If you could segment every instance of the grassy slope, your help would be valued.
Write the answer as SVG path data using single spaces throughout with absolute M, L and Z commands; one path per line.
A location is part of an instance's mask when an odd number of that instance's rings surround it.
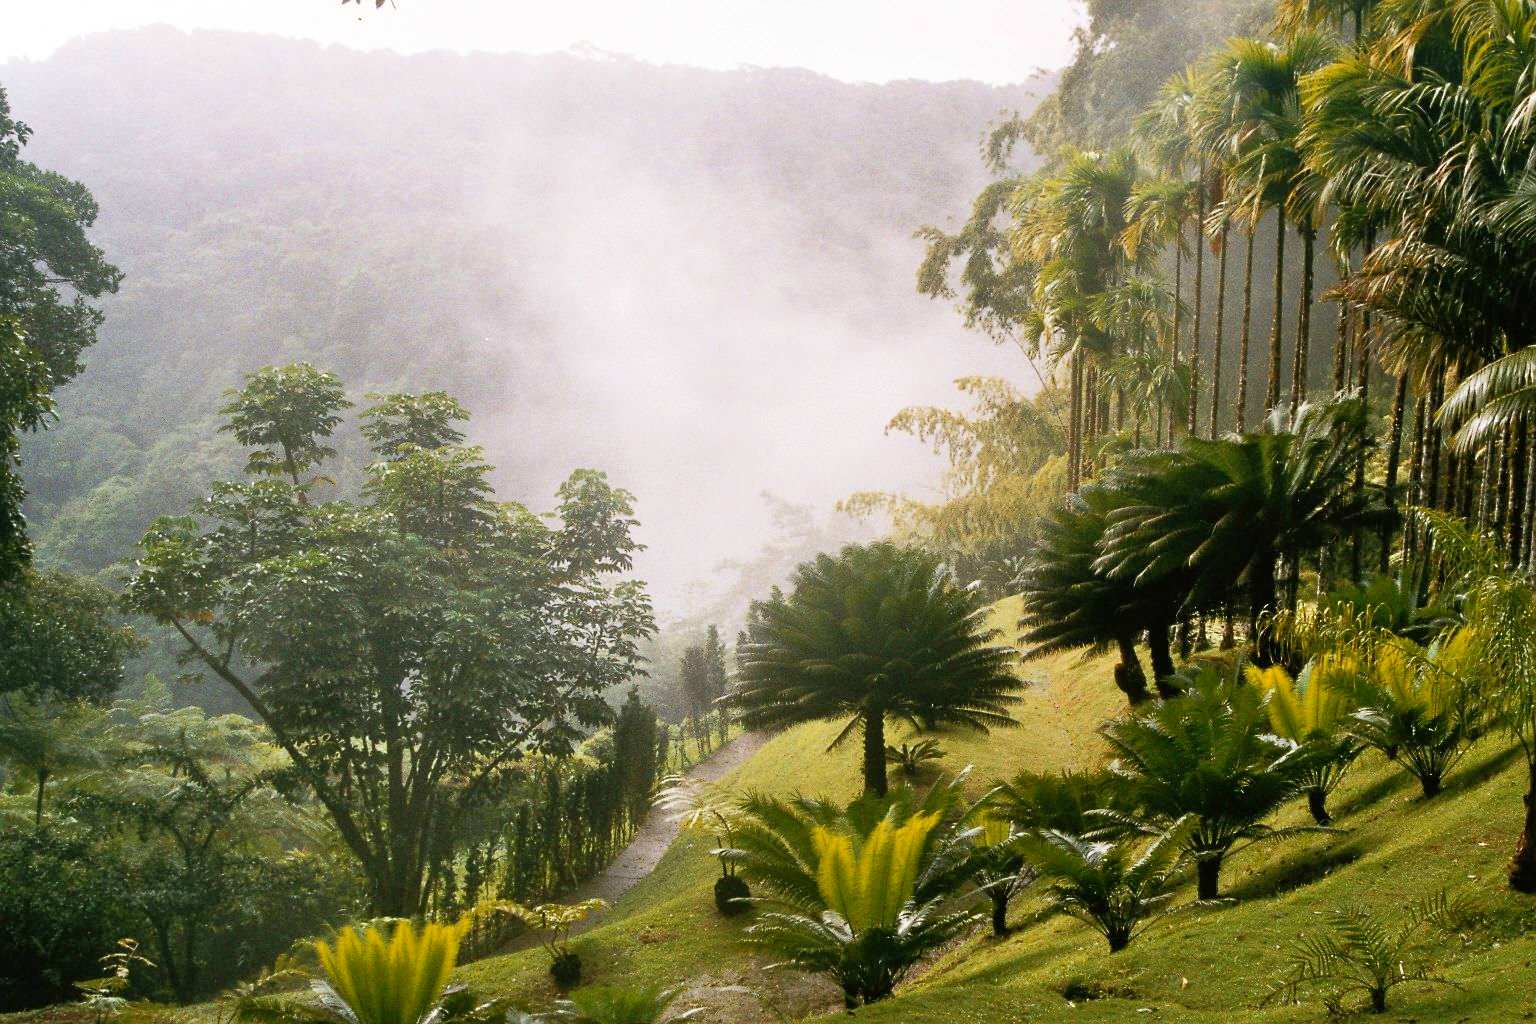
M 911 1022 L 1115 1021 L 1136 1019 L 1145 1008 L 1164 1021 L 1283 1021 L 1324 1019 L 1320 1006 L 1253 1010 L 1296 934 L 1315 930 L 1327 909 L 1357 903 L 1385 911 L 1446 888 L 1464 897 L 1479 915 L 1475 933 L 1446 940 L 1439 960 L 1445 974 L 1464 988 L 1400 988 L 1388 1018 L 1426 1022 L 1525 1021 L 1536 1015 L 1536 901 L 1508 894 L 1500 874 L 1518 826 L 1523 763 L 1499 740 L 1487 740 L 1451 775 L 1445 795 L 1427 804 L 1415 797 L 1416 788 L 1373 754 L 1362 760 L 1334 798 L 1343 835 L 1311 837 L 1243 853 L 1224 871 L 1224 887 L 1241 901 L 1230 907 L 1197 910 L 1165 920 L 1124 952 L 1111 958 L 1087 927 L 1061 919 L 1032 924 L 1000 943 L 979 935 L 945 954 L 889 1001 L 857 1012 L 862 1020 Z M 828 992 L 761 971 L 739 940 L 743 925 L 717 917 L 709 899 L 715 870 L 702 840 L 684 837 L 668 852 L 656 872 L 624 897 L 610 920 L 578 940 L 591 981 L 740 985 L 767 992 L 781 1009 L 792 1014 L 826 1007 Z M 1023 767 L 1065 767 L 1090 763 L 1101 756 L 1093 726 L 1119 708 L 1106 660 L 1065 656 L 1031 665 L 1028 674 L 1041 682 L 1023 699 L 1020 729 L 987 737 L 947 736 L 948 766 L 975 764 L 975 786 Z M 735 781 L 750 788 L 852 796 L 858 784 L 854 751 L 823 752 L 836 727 L 815 724 L 777 736 L 738 771 Z M 465 966 L 460 977 L 482 992 L 514 993 L 542 1005 L 550 995 L 541 952 L 533 950 Z M 1104 997 L 1072 1005 L 1061 993 L 1073 982 Z M 1018 607 L 1006 601 L 997 612 L 1001 624 L 1011 624 Z M 1021 922 L 1036 912 L 1027 898 L 1016 911 Z M 1283 819 L 1301 824 L 1305 810 L 1295 807 Z

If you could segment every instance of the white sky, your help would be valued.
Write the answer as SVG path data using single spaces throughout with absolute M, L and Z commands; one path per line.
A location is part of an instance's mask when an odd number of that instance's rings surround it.
M 1071 52 L 1071 31 L 1080 19 L 1077 0 L 493 0 L 398 0 L 376 12 L 368 0 L 364 9 L 330 0 L 0 0 L 0 58 L 44 58 L 77 34 L 162 23 L 180 27 L 265 32 L 366 49 L 549 52 L 584 44 L 657 62 L 726 69 L 744 65 L 805 67 L 843 80 L 883 82 L 903 78 L 938 80 L 969 78 L 995 83 L 1021 82 L 1037 69 L 1063 66 Z

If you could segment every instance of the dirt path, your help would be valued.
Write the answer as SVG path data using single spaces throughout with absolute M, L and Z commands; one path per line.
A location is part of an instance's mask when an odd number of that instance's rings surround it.
M 559 902 L 572 903 L 598 897 L 611 905 L 654 869 L 679 832 L 679 825 L 663 813 L 654 811 L 648 815 L 635 837 L 603 871 L 561 897 Z M 714 752 L 710 758 L 696 765 L 686 773 L 688 778 L 704 782 L 716 781 L 740 765 L 762 746 L 768 737 L 761 733 L 745 733 Z M 574 928 L 571 934 L 579 934 L 602 922 L 610 911 L 605 911 L 589 918 Z M 519 949 L 536 944 L 535 936 L 523 936 L 506 948 Z

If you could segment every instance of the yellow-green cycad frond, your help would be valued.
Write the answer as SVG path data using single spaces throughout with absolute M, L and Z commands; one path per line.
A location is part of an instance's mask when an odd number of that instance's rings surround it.
M 990 813 L 983 816 L 977 823 L 980 831 L 976 839 L 976 845 L 988 848 L 1000 846 L 1009 841 L 1014 835 L 1012 824 L 1007 818 L 1000 814 Z
M 1388 691 L 1399 707 L 1411 707 L 1419 703 L 1419 690 L 1417 685 L 1418 665 L 1422 652 L 1418 645 L 1404 639 L 1395 639 L 1382 645 L 1376 650 L 1372 667 L 1372 676 L 1376 684 Z
M 417 1024 L 437 1005 L 455 964 L 463 927 L 459 925 L 428 924 L 418 931 L 410 922 L 398 922 L 387 941 L 382 927 L 346 928 L 337 935 L 334 944 L 319 941 L 315 947 L 333 992 L 360 1024 Z
M 1333 733 L 1339 725 L 1357 706 L 1352 696 L 1361 673 L 1359 662 L 1353 655 L 1329 652 L 1319 656 L 1312 661 L 1299 679 L 1295 679 L 1281 666 L 1260 667 L 1246 666 L 1245 672 L 1248 682 L 1266 696 L 1266 707 L 1272 728 L 1277 735 L 1298 743 Z
M 857 934 L 874 927 L 894 927 L 901 910 L 912 897 L 928 837 L 939 822 L 940 814 L 915 815 L 899 825 L 889 818 L 880 822 L 861 842 L 848 834 L 818 826 L 812 834 L 818 860 L 816 878 L 818 890 L 826 906 L 843 917 Z
M 1486 657 L 1480 639 L 1475 631 L 1468 627 L 1460 627 L 1433 647 L 1430 653 L 1430 669 L 1424 672 L 1421 690 L 1423 703 L 1432 715 L 1442 715 L 1459 705 L 1467 695 L 1468 690 L 1483 667 Z

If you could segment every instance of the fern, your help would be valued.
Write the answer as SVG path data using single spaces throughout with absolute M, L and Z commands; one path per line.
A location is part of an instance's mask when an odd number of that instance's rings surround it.
M 1454 982 L 1434 974 L 1424 958 L 1432 931 L 1450 925 L 1458 911 L 1443 892 L 1412 906 L 1401 922 L 1392 925 L 1358 906 L 1334 911 L 1328 933 L 1300 937 L 1285 976 L 1276 982 L 1264 1002 L 1298 1003 L 1306 992 L 1317 990 L 1330 1013 L 1346 1013 L 1355 999 L 1363 996 L 1371 1013 L 1383 1013 L 1387 1009 L 1389 995 L 1393 988 L 1410 983 L 1454 986 Z

